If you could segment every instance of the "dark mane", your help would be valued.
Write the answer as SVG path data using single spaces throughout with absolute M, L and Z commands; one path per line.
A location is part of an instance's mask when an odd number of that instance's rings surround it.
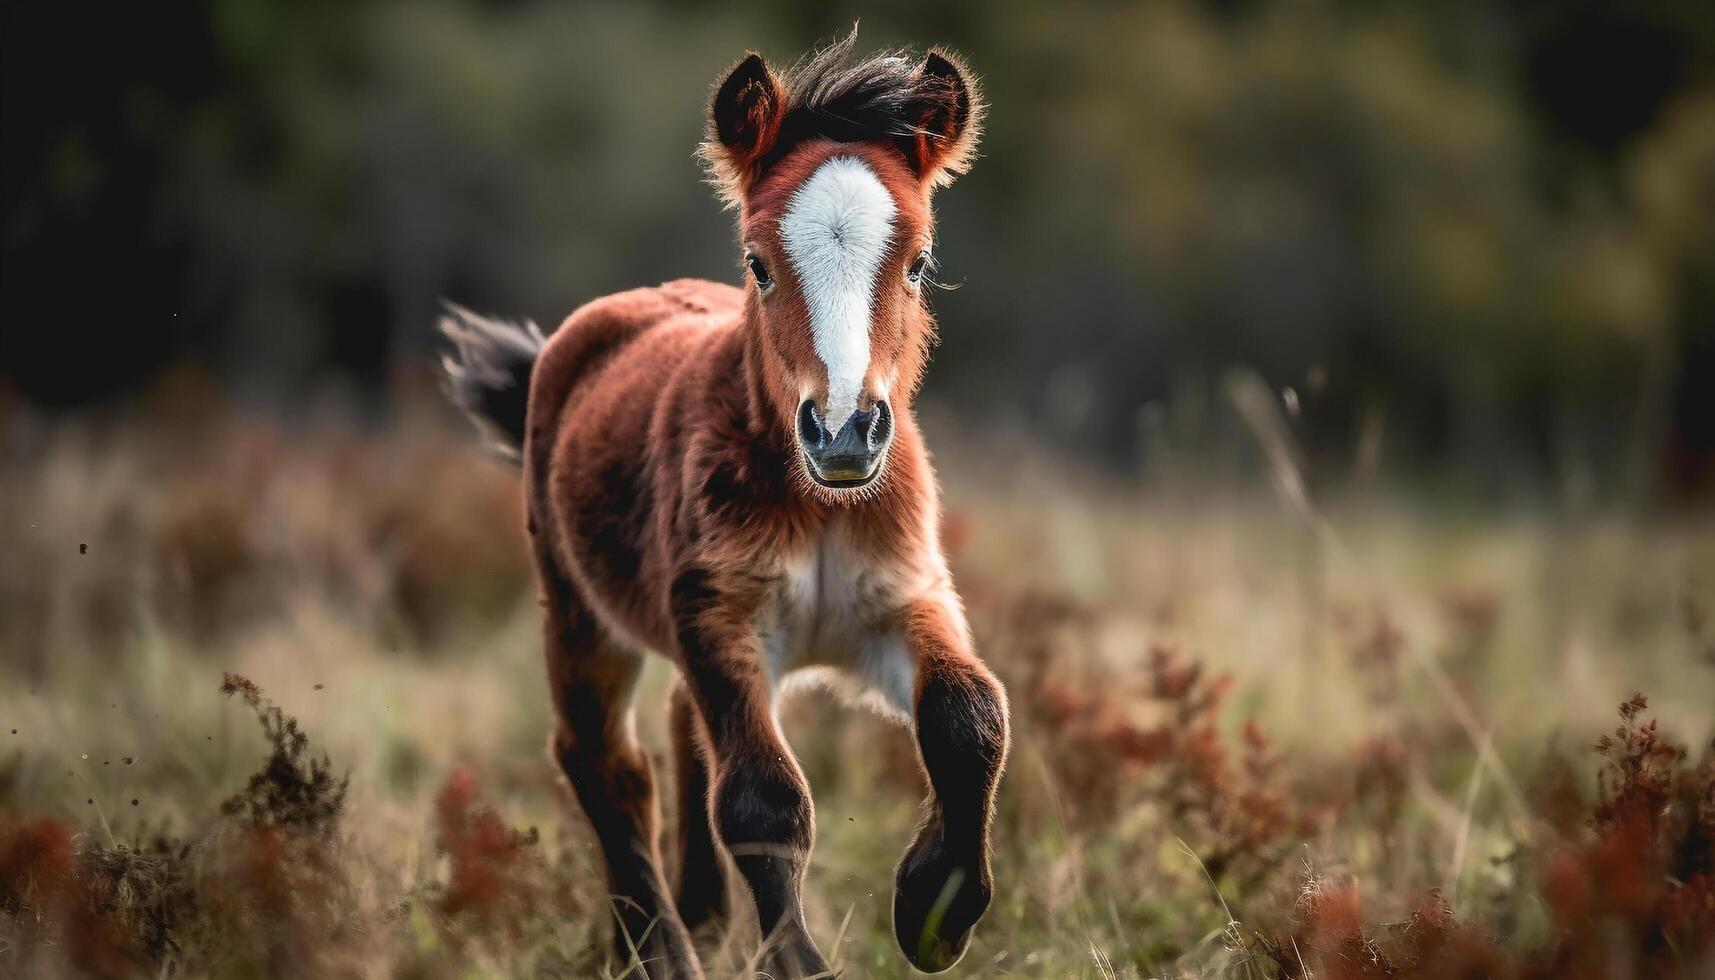
M 922 55 L 903 47 L 852 60 L 858 34 L 855 26 L 850 34 L 800 59 L 782 75 L 775 74 L 754 51 L 733 66 L 714 89 L 706 135 L 697 152 L 726 205 L 739 208 L 752 183 L 806 141 L 823 138 L 841 143 L 878 143 L 895 145 L 929 190 L 945 186 L 968 169 L 980 137 L 984 107 L 973 77 L 958 55 L 937 46 Z
M 786 155 L 798 142 L 819 137 L 841 142 L 858 142 L 912 139 L 922 132 L 921 123 L 935 108 L 946 105 L 951 90 L 946 78 L 918 71 L 923 58 L 907 48 L 889 49 L 848 65 L 858 37 L 856 27 L 844 38 L 804 56 L 783 75 L 787 108 L 775 145 L 763 162 L 764 168 Z

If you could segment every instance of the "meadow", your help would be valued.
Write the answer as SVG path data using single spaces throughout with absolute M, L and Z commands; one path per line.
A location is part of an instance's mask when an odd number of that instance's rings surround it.
M 1139 475 L 1088 471 L 1046 453 L 983 453 L 951 418 L 926 418 L 945 488 L 947 543 L 980 647 L 1010 690 L 1015 741 L 997 812 L 997 899 L 956 975 L 1050 977 L 1695 977 L 1715 972 L 1715 523 L 1691 515 L 1635 517 L 1590 506 L 1432 504 L 1387 482 L 1307 470 L 1290 441 L 1290 418 L 1254 399 L 1251 478 L 1224 479 L 1167 462 Z M 388 425 L 363 427 L 313 412 L 285 426 L 184 383 L 101 421 L 53 422 L 1 407 L 0 543 L 0 976 L 625 976 L 628 966 L 605 959 L 609 911 L 592 838 L 543 751 L 549 715 L 515 476 L 426 398 L 408 402 Z M 783 723 L 814 787 L 819 834 L 808 887 L 812 931 L 848 977 L 909 975 L 888 928 L 893 865 L 910 836 L 922 791 L 908 734 L 812 690 L 791 699 Z M 668 794 L 664 661 L 647 675 L 637 720 Z M 752 939 L 741 927 L 699 934 L 713 976 L 744 976 Z

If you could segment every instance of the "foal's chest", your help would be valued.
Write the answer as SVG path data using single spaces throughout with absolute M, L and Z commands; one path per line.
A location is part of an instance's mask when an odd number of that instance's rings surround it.
M 824 664 L 838 666 L 856 652 L 854 646 L 878 625 L 886 610 L 878 571 L 871 562 L 831 532 L 800 553 L 788 556 L 783 562 L 762 626 L 775 649 L 770 651 L 773 663 L 784 670 L 803 665 Z
M 897 576 L 880 562 L 860 552 L 835 533 L 827 533 L 810 547 L 783 559 L 772 593 L 762 610 L 757 624 L 771 681 L 777 684 L 796 669 L 811 667 L 833 668 L 880 694 L 888 706 L 908 711 L 912 673 L 898 615 Z

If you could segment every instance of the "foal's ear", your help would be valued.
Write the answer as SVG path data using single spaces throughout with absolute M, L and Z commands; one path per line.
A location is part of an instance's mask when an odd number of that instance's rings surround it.
M 758 164 L 774 145 L 785 110 L 785 91 L 779 79 L 758 54 L 752 52 L 731 69 L 717 88 L 711 103 L 708 133 L 700 151 L 711 176 L 729 205 L 736 204 L 743 191 L 758 177 Z
M 948 185 L 957 176 L 967 171 L 975 155 L 985 108 L 972 75 L 957 55 L 940 48 L 931 50 L 917 72 L 921 95 L 921 117 L 907 150 L 907 156 L 925 182 L 935 187 Z

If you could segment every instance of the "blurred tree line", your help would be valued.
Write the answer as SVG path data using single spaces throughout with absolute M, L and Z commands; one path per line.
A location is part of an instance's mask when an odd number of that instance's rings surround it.
M 928 397 L 1128 465 L 1161 440 L 1195 441 L 1228 365 L 1245 364 L 1303 397 L 1302 433 L 1314 450 L 1350 456 L 1365 432 L 1385 431 L 1391 461 L 1501 482 L 1543 483 L 1576 468 L 1617 491 L 1628 481 L 1695 494 L 1715 481 L 1715 6 L 1705 0 L 1364 2 L 1216 0 L 1129 4 L 954 1 L 866 6 L 860 47 L 948 43 L 968 54 L 992 102 L 983 160 L 940 199 L 943 278 L 966 287 L 935 296 L 943 330 Z M 34 403 L 62 409 L 106 402 L 180 361 L 204 362 L 244 398 L 288 410 L 309 390 L 341 385 L 378 413 L 394 366 L 423 360 L 440 298 L 551 324 L 596 294 L 684 275 L 739 280 L 731 228 L 693 162 L 708 84 L 743 51 L 756 47 L 779 65 L 851 24 L 857 8 L 783 2 L 722 3 L 174 0 L 147 4 L 11 4 L 4 15 L 4 250 L 0 377 Z

